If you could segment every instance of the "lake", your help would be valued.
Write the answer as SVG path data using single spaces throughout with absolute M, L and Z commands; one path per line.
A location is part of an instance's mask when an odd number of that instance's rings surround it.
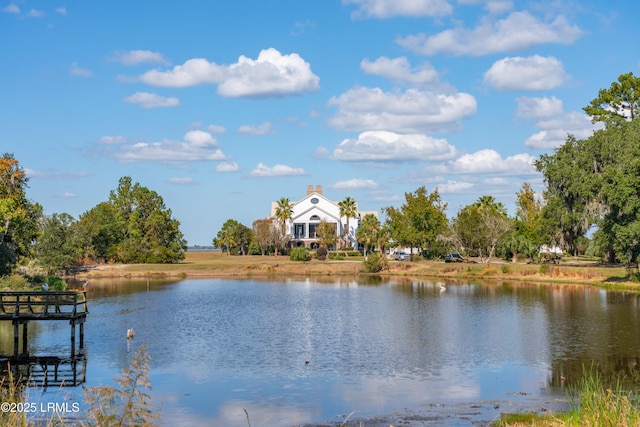
M 171 281 L 143 280 L 91 280 L 88 295 L 90 313 L 85 327 L 86 387 L 110 384 L 144 342 L 151 357 L 152 400 L 162 413 L 161 426 L 248 426 L 246 409 L 252 426 L 289 426 L 369 418 L 380 414 L 409 413 L 418 421 L 438 420 L 443 425 L 469 425 L 485 423 L 502 413 L 528 408 L 536 410 L 566 407 L 566 385 L 579 380 L 584 366 L 593 366 L 605 373 L 633 370 L 640 357 L 640 296 L 585 286 L 514 283 L 448 283 L 435 281 L 328 278 L 324 280 L 234 280 L 212 279 Z M 32 355 L 69 354 L 69 325 L 64 322 L 32 322 L 29 329 Z M 81 387 L 31 391 L 31 398 L 43 401 L 83 401 Z M 2 352 L 11 352 L 12 342 L 2 330 Z M 135 339 L 127 341 L 126 330 L 134 327 Z

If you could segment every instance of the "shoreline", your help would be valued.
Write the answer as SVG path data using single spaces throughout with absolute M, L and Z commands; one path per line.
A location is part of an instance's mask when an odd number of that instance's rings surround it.
M 387 269 L 377 273 L 364 273 L 362 262 L 364 257 L 346 258 L 342 260 L 310 261 L 304 262 L 292 261 L 286 256 L 230 256 L 218 253 L 187 252 L 183 261 L 173 264 L 104 264 L 84 267 L 71 276 L 77 280 L 129 278 L 179 279 L 194 278 L 274 278 L 282 277 L 325 278 L 353 277 L 433 279 L 446 280 L 498 280 L 514 282 L 591 285 L 611 289 L 640 292 L 640 284 L 629 280 L 629 274 L 625 267 L 599 264 L 595 262 L 564 262 L 557 264 L 537 264 L 511 263 L 500 260 L 494 260 L 490 263 L 446 263 L 440 260 L 404 261 L 389 261 Z

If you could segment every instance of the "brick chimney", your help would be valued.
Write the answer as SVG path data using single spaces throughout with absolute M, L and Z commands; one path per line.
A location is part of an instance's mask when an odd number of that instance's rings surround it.
M 313 193 L 313 187 L 312 185 L 308 185 L 307 187 L 307 191 L 306 194 L 309 195 Z
M 316 185 L 316 190 L 315 190 L 317 194 L 322 195 L 322 186 L 320 185 Z

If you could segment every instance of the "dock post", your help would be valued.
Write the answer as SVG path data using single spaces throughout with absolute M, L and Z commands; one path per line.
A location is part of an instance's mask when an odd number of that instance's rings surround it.
M 81 322 L 79 326 L 79 334 L 80 332 L 79 341 L 79 348 L 81 352 L 83 352 L 84 346 L 84 322 Z
M 69 323 L 71 323 L 71 356 L 72 358 L 75 357 L 75 323 L 73 320 Z
M 24 321 L 23 323 L 22 338 L 22 351 L 21 356 L 28 357 L 28 321 Z
M 18 322 L 15 320 L 13 321 L 14 331 L 14 344 L 13 355 L 15 359 L 18 355 L 19 347 L 19 329 L 18 331 L 19 326 Z

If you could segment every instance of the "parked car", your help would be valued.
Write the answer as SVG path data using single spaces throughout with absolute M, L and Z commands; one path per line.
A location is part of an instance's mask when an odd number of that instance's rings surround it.
M 445 262 L 466 262 L 467 260 L 459 254 L 457 253 L 451 253 L 444 258 Z
M 394 260 L 399 261 L 406 261 L 410 260 L 410 255 L 405 252 L 396 252 L 394 255 Z

